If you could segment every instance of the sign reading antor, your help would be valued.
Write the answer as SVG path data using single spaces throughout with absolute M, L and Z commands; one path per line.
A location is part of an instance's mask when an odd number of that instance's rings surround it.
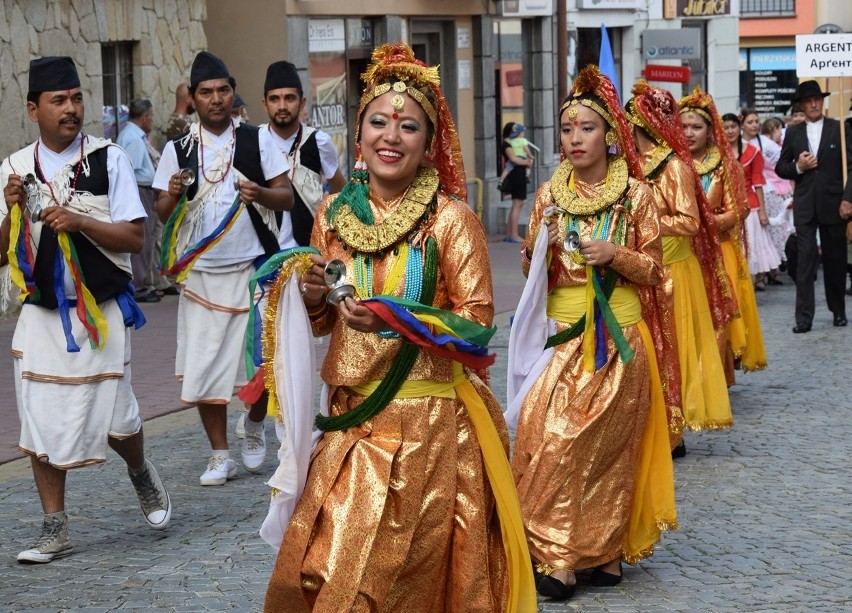
M 823 34 L 819 35 L 796 35 L 796 72 L 798 77 L 825 77 L 852 76 L 852 34 Z

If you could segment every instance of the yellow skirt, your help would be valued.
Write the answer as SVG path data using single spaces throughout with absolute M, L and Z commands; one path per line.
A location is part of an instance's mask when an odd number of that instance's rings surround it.
M 763 370 L 767 364 L 766 354 L 751 276 L 746 262 L 742 261 L 742 271 L 740 267 L 734 245 L 730 240 L 723 240 L 721 246 L 725 268 L 731 281 L 732 290 L 735 294 L 741 316 L 734 320 L 729 327 L 729 337 L 734 356 L 741 359 L 743 371 Z
M 541 570 L 591 568 L 620 557 L 631 564 L 651 555 L 662 530 L 677 527 L 672 466 L 664 401 L 651 338 L 644 321 L 622 329 L 635 354 L 633 361 L 623 365 L 610 338 L 607 344 L 608 362 L 592 373 L 584 369 L 582 350 L 583 334 L 556 347 L 548 366 L 526 396 L 518 424 L 512 461 L 530 552 Z
M 718 348 L 716 334 L 711 317 L 700 265 L 692 253 L 688 257 L 669 265 L 673 288 L 674 317 L 680 366 L 682 405 L 686 427 L 695 430 L 730 428 L 734 424 L 723 364 Z

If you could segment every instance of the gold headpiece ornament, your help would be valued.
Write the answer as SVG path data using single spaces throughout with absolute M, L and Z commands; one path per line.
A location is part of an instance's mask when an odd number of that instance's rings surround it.
M 412 49 L 404 41 L 380 46 L 373 51 L 370 65 L 361 76 L 365 87 L 359 103 L 356 124 L 356 142 L 360 142 L 360 129 L 363 112 L 372 100 L 391 91 L 396 92 L 390 103 L 395 112 L 401 112 L 405 106 L 406 95 L 417 101 L 434 127 L 429 160 L 439 172 L 441 189 L 446 195 L 466 199 L 466 180 L 457 130 L 440 87 L 439 66 L 429 66 L 415 57 Z

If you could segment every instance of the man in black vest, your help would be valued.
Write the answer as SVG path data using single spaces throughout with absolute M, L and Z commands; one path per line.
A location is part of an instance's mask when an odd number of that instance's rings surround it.
M 200 122 L 166 144 L 152 187 L 161 190 L 156 209 L 162 221 L 168 220 L 186 190 L 185 214 L 177 227 L 175 238 L 163 238 L 180 262 L 190 253 L 201 254 L 182 269 L 189 269 L 179 303 L 176 373 L 182 381 L 181 400 L 197 406 L 213 452 L 200 479 L 201 485 L 221 485 L 236 474 L 236 464 L 230 457 L 227 435 L 227 407 L 236 388 L 246 383 L 243 365 L 244 336 L 248 319 L 248 283 L 257 262 L 278 251 L 276 212 L 292 209 L 293 198 L 287 174 L 288 165 L 271 142 L 267 133 L 230 117 L 236 84 L 221 59 L 206 51 L 195 57 L 190 73 L 190 94 Z M 265 455 L 265 439 L 262 431 L 252 439 L 257 445 L 242 457 L 245 468 L 257 472 Z M 194 182 L 187 186 L 181 182 L 182 168 L 194 175 Z
M 793 212 L 797 243 L 796 300 L 794 333 L 806 333 L 811 330 L 815 309 L 814 282 L 818 261 L 816 234 L 819 229 L 825 292 L 828 308 L 833 312 L 833 325 L 840 328 L 847 325 L 845 306 L 846 247 L 845 222 L 841 215 L 850 205 L 852 197 L 852 136 L 847 132 L 842 143 L 839 120 L 823 116 L 823 102 L 828 93 L 823 93 L 818 83 L 811 80 L 799 84 L 794 102 L 802 105 L 806 118 L 806 122 L 788 127 L 776 169 L 777 176 L 795 181 L 793 200 Z M 844 187 L 841 146 L 846 148 L 848 178 Z
M 18 409 L 21 420 L 20 449 L 29 456 L 44 514 L 42 532 L 32 547 L 17 555 L 18 562 L 45 563 L 72 552 L 65 506 L 66 470 L 104 462 L 107 445 L 116 451 L 126 463 L 147 523 L 154 528 L 166 528 L 172 511 L 169 497 L 152 463 L 145 458 L 139 408 L 130 383 L 130 337 L 126 326 L 144 324 L 144 317 L 132 298 L 130 255 L 143 249 L 145 212 L 138 195 L 133 168 L 125 151 L 106 140 L 83 135 L 84 103 L 77 70 L 71 57 L 44 57 L 31 61 L 26 110 L 31 121 L 39 126 L 39 140 L 6 158 L 0 168 L 6 209 L 0 213 L 0 265 L 9 264 L 21 273 L 26 300 L 21 309 L 12 345 Z M 11 263 L 7 252 L 11 239 L 20 247 Z M 10 235 L 12 217 L 18 217 L 20 232 Z M 101 319 L 107 327 L 92 330 L 91 322 Z M 83 275 L 71 274 L 68 264 L 71 260 Z M 96 306 L 82 298 L 91 293 Z
M 294 64 L 286 61 L 278 61 L 268 67 L 265 81 L 263 105 L 269 116 L 269 123 L 260 125 L 260 129 L 269 131 L 276 146 L 288 158 L 290 166 L 290 177 L 294 193 L 294 205 L 289 214 L 284 216 L 279 241 L 282 248 L 298 245 L 309 246 L 315 212 L 322 198 L 322 177 L 327 178 L 331 193 L 339 192 L 346 182 L 339 168 L 338 152 L 330 136 L 321 130 L 316 130 L 302 123 L 299 118 L 306 104 L 301 81 Z

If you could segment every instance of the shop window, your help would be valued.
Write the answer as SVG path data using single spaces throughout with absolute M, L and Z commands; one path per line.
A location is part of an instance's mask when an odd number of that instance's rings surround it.
M 104 137 L 114 140 L 121 128 L 127 120 L 129 102 L 133 99 L 133 65 L 132 56 L 134 43 L 129 42 L 102 44 L 103 94 L 103 125 Z
M 745 18 L 770 17 L 790 17 L 796 15 L 795 4 L 795 0 L 740 0 L 740 17 Z

